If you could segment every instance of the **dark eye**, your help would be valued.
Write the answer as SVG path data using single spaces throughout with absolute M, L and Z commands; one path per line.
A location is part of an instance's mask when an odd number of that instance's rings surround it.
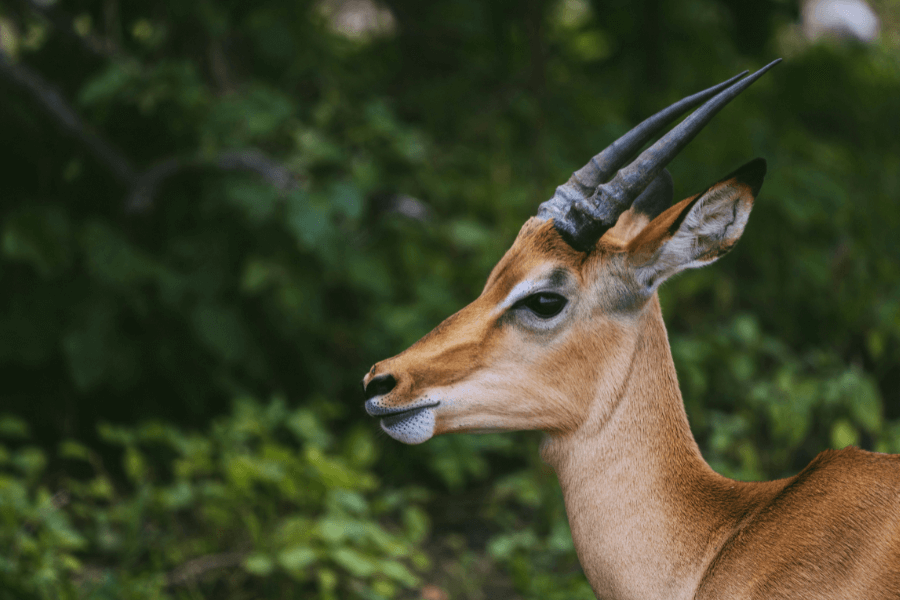
M 518 303 L 519 306 L 524 306 L 541 318 L 550 318 L 560 313 L 567 303 L 567 299 L 558 294 L 545 292 L 531 295 L 527 297 Z

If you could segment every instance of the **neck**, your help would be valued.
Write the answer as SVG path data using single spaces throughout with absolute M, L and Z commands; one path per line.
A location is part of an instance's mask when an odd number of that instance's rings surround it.
M 771 484 L 735 482 L 716 474 L 703 459 L 689 427 L 656 295 L 639 317 L 640 338 L 636 339 L 626 381 L 612 394 L 604 391 L 581 428 L 569 435 L 548 438 L 541 454 L 556 471 L 564 494 L 566 509 L 579 559 L 597 597 L 614 599 L 691 598 L 720 548 L 774 491 Z

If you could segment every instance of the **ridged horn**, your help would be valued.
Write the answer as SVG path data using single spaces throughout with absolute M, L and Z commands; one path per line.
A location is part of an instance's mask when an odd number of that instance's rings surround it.
M 671 161 L 727 103 L 782 60 L 778 59 L 747 78 L 736 82 L 743 74 L 713 88 L 721 90 L 675 128 L 642 153 L 629 165 L 621 170 L 607 183 L 601 183 L 602 179 L 591 189 L 584 187 L 577 189 L 578 184 L 571 185 L 578 174 L 587 169 L 588 165 L 574 174 L 567 184 L 560 186 L 552 199 L 542 205 L 537 216 L 553 217 L 556 228 L 565 240 L 574 248 L 581 251 L 588 251 L 604 232 L 615 225 L 618 218 Z M 625 157 L 645 143 L 645 139 Z
M 566 183 L 558 187 L 553 197 L 540 205 L 537 217 L 546 219 L 554 217 L 558 220 L 564 216 L 572 202 L 589 198 L 595 193 L 597 187 L 608 180 L 627 160 L 663 128 L 685 112 L 701 104 L 746 75 L 749 71 L 745 71 L 717 85 L 682 99 L 641 122 L 594 157 L 582 168 L 574 172 Z
M 677 102 L 648 118 L 622 136 L 593 158 L 583 167 L 574 173 L 567 184 L 581 186 L 583 190 L 589 190 L 588 196 L 594 193 L 596 187 L 608 180 L 626 161 L 664 127 L 688 110 L 701 104 L 745 76 L 749 71 L 745 71 L 717 85 L 687 97 Z

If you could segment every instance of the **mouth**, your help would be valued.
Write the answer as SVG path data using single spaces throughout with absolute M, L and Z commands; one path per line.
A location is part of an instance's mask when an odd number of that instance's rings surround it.
M 415 408 L 389 412 L 382 412 L 377 416 L 381 418 L 381 422 L 384 427 L 390 428 L 408 419 L 410 419 L 418 415 L 428 409 L 433 408 L 440 404 L 437 402 L 432 404 L 420 406 Z
M 407 444 L 417 444 L 422 443 L 433 437 L 436 423 L 435 409 L 441 402 L 436 402 L 405 408 L 396 409 L 379 406 L 374 402 L 378 398 L 370 398 L 365 405 L 365 410 L 371 416 L 380 419 L 380 428 L 394 439 Z

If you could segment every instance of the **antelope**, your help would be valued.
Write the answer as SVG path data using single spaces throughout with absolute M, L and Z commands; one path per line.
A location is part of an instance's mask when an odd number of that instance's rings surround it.
M 854 447 L 822 451 L 799 475 L 769 482 L 735 481 L 715 473 L 703 458 L 689 426 L 656 291 L 663 282 L 682 270 L 708 265 L 727 253 L 741 237 L 767 168 L 764 159 L 754 159 L 704 191 L 671 206 L 673 186 L 665 167 L 720 109 L 781 60 L 745 78 L 746 71 L 714 87 L 681 100 L 638 125 L 573 174 L 521 229 L 509 250 L 491 272 L 480 296 L 402 353 L 374 365 L 364 378 L 365 409 L 389 436 L 413 445 L 448 432 L 542 430 L 541 458 L 557 473 L 578 558 L 598 599 L 900 599 L 900 456 L 867 452 Z M 627 165 L 623 165 L 675 118 L 701 106 Z

